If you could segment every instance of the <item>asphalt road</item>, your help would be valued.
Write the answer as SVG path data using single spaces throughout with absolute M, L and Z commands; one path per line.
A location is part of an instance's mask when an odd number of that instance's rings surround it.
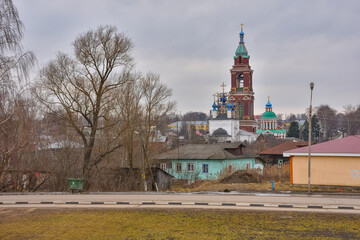
M 262 194 L 256 193 L 252 194 L 230 193 L 147 193 L 99 193 L 77 194 L 58 194 L 54 193 L 40 194 L 0 194 L 0 208 L 17 207 L 55 207 L 78 208 L 86 207 L 119 208 L 147 208 L 151 207 L 162 208 L 220 208 L 264 210 L 301 211 L 351 213 L 360 214 L 360 195 L 323 195 L 313 194 L 309 195 L 305 194 Z

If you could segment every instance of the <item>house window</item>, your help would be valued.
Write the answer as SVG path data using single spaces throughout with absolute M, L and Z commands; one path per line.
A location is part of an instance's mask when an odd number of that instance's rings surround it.
M 165 171 L 166 171 L 166 163 L 160 163 L 160 168 Z
M 176 163 L 176 172 L 181 172 L 182 170 L 182 164 L 180 163 Z
M 202 164 L 202 173 L 208 173 L 208 164 Z
M 283 166 L 283 161 L 284 160 L 280 159 L 278 161 L 278 168 L 282 168 Z
M 189 172 L 193 172 L 194 170 L 194 164 L 192 163 L 188 163 L 187 166 L 187 171 Z

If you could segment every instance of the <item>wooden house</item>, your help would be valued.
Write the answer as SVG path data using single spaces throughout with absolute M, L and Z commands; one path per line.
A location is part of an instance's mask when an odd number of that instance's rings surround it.
M 246 147 L 241 143 L 223 143 L 221 144 L 189 144 L 162 154 L 157 157 L 161 168 L 173 176 L 177 179 L 181 179 L 194 180 L 198 179 L 207 180 L 213 180 L 217 179 L 226 172 L 232 172 L 238 170 L 256 168 L 255 157 L 246 152 Z

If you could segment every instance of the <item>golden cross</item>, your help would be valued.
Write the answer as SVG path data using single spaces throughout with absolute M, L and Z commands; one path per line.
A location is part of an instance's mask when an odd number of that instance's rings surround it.
M 223 92 L 224 94 L 224 89 L 226 86 L 223 81 L 222 85 L 219 85 L 223 88 Z
M 241 30 L 243 30 L 243 25 L 245 24 L 241 23 Z
M 215 103 L 215 99 L 217 95 L 215 92 L 212 96 L 214 97 L 214 101 Z
M 268 96 L 268 101 L 270 101 L 270 96 Z

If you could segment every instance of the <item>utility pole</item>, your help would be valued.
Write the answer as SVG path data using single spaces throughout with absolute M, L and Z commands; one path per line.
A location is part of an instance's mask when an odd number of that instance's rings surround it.
M 308 144 L 309 148 L 308 157 L 308 193 L 310 193 L 311 177 L 311 141 L 312 137 L 311 133 L 312 123 L 311 125 L 312 116 L 311 118 L 312 112 L 312 92 L 314 87 L 314 83 L 312 82 L 311 81 L 310 86 L 311 93 L 310 98 L 309 116 L 309 140 Z

